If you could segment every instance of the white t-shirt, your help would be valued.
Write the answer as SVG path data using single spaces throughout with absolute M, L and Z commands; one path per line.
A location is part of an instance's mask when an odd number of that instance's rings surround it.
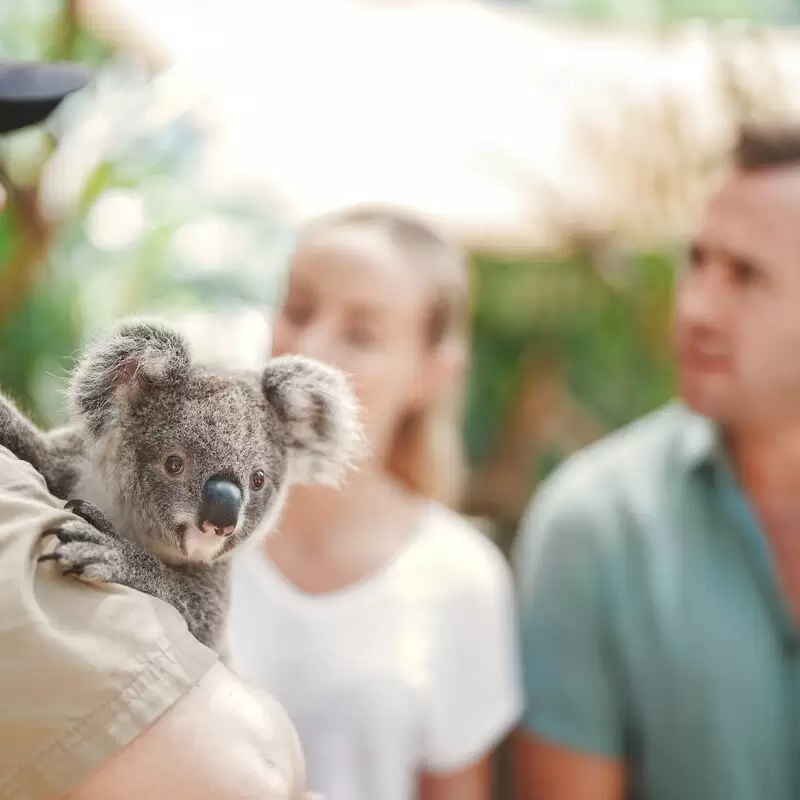
M 299 732 L 307 763 L 309 788 L 323 793 L 326 800 L 414 800 L 421 771 L 444 772 L 464 768 L 494 746 L 514 726 L 523 708 L 512 578 L 505 560 L 491 541 L 450 510 L 432 503 L 418 532 L 387 567 L 357 583 L 331 593 L 312 595 L 299 590 L 270 562 L 262 547 L 234 558 L 229 636 L 231 665 L 241 678 L 271 693 L 283 705 Z

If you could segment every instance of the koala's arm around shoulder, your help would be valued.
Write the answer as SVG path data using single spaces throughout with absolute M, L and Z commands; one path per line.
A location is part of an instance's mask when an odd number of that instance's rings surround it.
M 43 476 L 51 493 L 65 500 L 77 476 L 78 462 L 82 452 L 82 442 L 72 429 L 68 428 L 57 429 L 50 433 L 44 433 L 19 410 L 10 399 L 0 393 L 0 445 L 6 448 L 20 459 L 29 463 Z
M 19 458 L 31 464 L 40 474 L 44 474 L 44 469 L 48 459 L 48 448 L 43 434 L 22 412 L 18 410 L 10 399 L 0 393 L 0 445 L 6 448 Z

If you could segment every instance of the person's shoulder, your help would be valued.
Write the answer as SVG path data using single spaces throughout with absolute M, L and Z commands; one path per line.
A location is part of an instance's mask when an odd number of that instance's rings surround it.
M 680 403 L 671 403 L 612 432 L 566 459 L 539 487 L 533 502 L 543 505 L 565 505 L 585 512 L 606 504 L 611 500 L 641 494 L 644 488 L 660 483 L 665 473 L 681 466 L 681 459 L 687 455 L 686 447 L 697 426 L 702 424 L 697 416 Z
M 439 584 L 471 594 L 501 593 L 512 582 L 509 564 L 493 540 L 466 517 L 443 505 L 431 503 L 428 508 L 426 521 L 418 543 L 417 556 Z
M 632 520 L 646 518 L 654 506 L 662 501 L 675 483 L 688 473 L 688 466 L 693 450 L 708 432 L 708 422 L 677 402 L 673 402 L 613 432 L 568 458 L 541 483 L 529 501 L 523 514 L 512 554 L 512 562 L 532 561 L 535 553 L 541 554 L 546 542 L 548 553 L 564 551 L 564 557 L 579 550 L 591 561 L 639 527 L 626 524 Z

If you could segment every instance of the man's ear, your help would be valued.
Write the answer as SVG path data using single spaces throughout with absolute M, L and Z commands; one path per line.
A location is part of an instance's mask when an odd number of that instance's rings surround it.
M 70 403 L 73 414 L 84 422 L 89 432 L 96 437 L 101 435 L 115 414 L 119 399 L 130 399 L 136 393 L 157 385 L 179 384 L 185 382 L 191 365 L 191 358 L 187 343 L 181 335 L 161 322 L 136 318 L 125 320 L 95 341 L 87 350 L 78 363 L 70 385 Z
M 289 457 L 289 483 L 312 483 L 338 485 L 356 458 L 363 454 L 365 446 L 357 401 L 345 375 L 339 370 L 312 359 L 300 356 L 280 356 L 271 360 L 262 375 L 262 389 L 266 398 L 286 428 Z

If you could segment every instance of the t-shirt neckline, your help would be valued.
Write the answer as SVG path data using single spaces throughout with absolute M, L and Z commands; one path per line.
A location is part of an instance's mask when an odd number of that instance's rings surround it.
M 432 501 L 428 501 L 423 506 L 415 530 L 392 557 L 385 564 L 362 577 L 336 589 L 318 593 L 308 592 L 300 588 L 286 576 L 270 557 L 264 543 L 253 553 L 257 567 L 262 574 L 287 602 L 308 608 L 317 608 L 330 607 L 357 600 L 385 584 L 391 577 L 413 554 L 430 529 L 431 521 L 439 505 Z

